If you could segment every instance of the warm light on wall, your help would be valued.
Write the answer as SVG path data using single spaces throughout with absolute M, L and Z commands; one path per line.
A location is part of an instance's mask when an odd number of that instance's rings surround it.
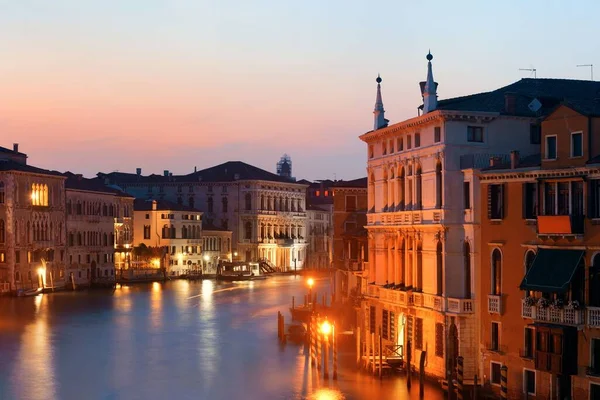
M 31 189 L 31 196 L 30 194 L 31 201 L 32 206 L 48 206 L 48 186 L 44 184 L 32 184 Z

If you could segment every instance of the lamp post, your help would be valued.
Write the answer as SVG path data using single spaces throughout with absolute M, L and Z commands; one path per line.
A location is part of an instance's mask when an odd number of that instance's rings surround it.
M 326 319 L 321 326 L 321 331 L 324 337 L 325 346 L 323 367 L 324 365 L 324 379 L 328 379 L 329 377 L 328 369 L 329 365 L 329 335 L 332 330 L 332 326 Z

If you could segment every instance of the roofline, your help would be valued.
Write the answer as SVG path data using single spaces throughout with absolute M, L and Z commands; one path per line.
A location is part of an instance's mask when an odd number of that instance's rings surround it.
M 97 190 L 86 189 L 74 188 L 66 187 L 65 185 L 65 191 L 74 191 L 81 192 L 94 193 L 98 193 L 106 195 L 109 195 L 117 197 L 132 197 L 130 196 L 119 196 L 119 194 L 112 192 Z
M 27 171 L 23 171 L 15 169 L 9 169 L 7 170 L 0 170 L 0 173 L 14 173 L 26 175 L 34 175 L 46 177 L 52 177 L 61 179 L 65 180 L 68 178 L 62 174 L 58 172 L 56 172 L 48 171 L 48 173 L 36 172 Z M 38 167 L 34 167 L 32 168 L 36 168 Z

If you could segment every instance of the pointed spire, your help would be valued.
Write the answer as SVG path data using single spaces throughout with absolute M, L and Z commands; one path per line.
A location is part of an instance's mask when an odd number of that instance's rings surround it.
M 377 85 L 377 89 L 376 100 L 374 110 L 374 130 L 376 130 L 387 126 L 387 121 L 384 116 L 385 111 L 383 105 L 382 97 L 381 92 L 381 85 L 382 79 L 378 73 L 378 77 L 376 79 Z
M 427 77 L 425 82 L 421 82 L 421 88 L 423 99 L 423 112 L 426 113 L 430 112 L 436 109 L 437 105 L 437 88 L 438 84 L 434 81 L 432 69 L 432 65 L 431 61 L 433 58 L 433 56 L 430 51 L 429 51 L 426 57 L 428 61 L 427 73 Z

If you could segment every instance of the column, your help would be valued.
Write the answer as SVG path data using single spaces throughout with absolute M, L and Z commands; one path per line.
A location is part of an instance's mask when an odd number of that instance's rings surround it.
M 393 282 L 393 274 L 394 260 L 392 246 L 393 246 L 393 242 L 391 238 L 387 238 L 386 240 L 387 246 L 386 269 L 386 283 L 390 283 Z
M 388 211 L 395 211 L 396 209 L 395 193 L 395 189 L 394 185 L 395 183 L 395 179 L 391 177 L 388 181 L 389 186 L 388 189 Z
M 397 205 L 396 209 L 399 210 L 403 210 L 402 206 L 401 208 L 400 205 L 404 202 L 400 200 L 403 199 L 404 193 L 404 189 L 403 184 L 404 186 L 404 180 L 399 177 L 397 178 L 396 187 L 396 199 Z
M 374 239 L 370 238 L 369 239 L 368 249 L 369 253 L 369 266 L 368 281 L 371 282 L 375 281 L 376 254 L 375 247 L 375 243 Z

